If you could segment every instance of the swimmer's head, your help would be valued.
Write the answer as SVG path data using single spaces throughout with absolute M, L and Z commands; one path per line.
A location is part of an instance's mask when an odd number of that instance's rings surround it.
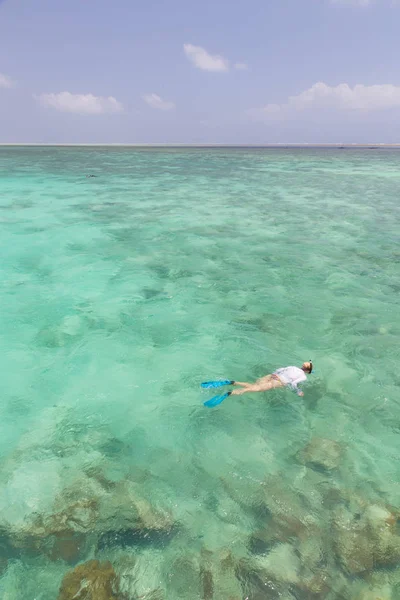
M 313 367 L 312 361 L 310 360 L 311 361 L 304 362 L 302 366 L 302 370 L 307 373 L 310 374 L 312 373 Z

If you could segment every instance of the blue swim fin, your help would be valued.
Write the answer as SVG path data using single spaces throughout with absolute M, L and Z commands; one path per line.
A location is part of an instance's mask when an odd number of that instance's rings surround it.
M 231 395 L 231 392 L 227 392 L 226 394 L 220 395 L 215 396 L 209 400 L 205 402 L 204 401 L 204 406 L 211 408 L 215 407 L 224 401 L 227 397 Z
M 216 388 L 221 387 L 227 385 L 232 385 L 234 382 L 230 380 L 224 380 L 220 381 L 209 381 L 201 383 L 201 387 L 207 389 L 212 388 Z

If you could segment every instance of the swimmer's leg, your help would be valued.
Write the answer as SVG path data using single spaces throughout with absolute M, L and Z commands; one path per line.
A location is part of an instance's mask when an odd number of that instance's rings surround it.
M 233 390 L 230 395 L 241 395 L 245 393 L 257 392 L 261 392 L 276 388 L 284 387 L 284 385 L 277 376 L 269 375 L 259 379 L 256 383 L 252 384 L 247 384 L 243 389 L 237 390 Z
M 239 396 L 237 395 L 242 395 L 246 393 L 262 391 L 264 391 L 264 390 L 255 385 L 253 385 L 249 384 L 241 389 L 236 389 L 232 391 L 230 395 Z

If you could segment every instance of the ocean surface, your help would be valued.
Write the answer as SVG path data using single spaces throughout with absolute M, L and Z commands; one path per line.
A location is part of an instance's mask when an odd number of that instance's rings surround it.
M 0 596 L 2 600 L 263 600 L 396 600 L 400 598 L 400 151 L 388 150 L 280 149 L 1 147 L 0 152 L 0 330 L 1 382 L 0 421 Z M 300 365 L 311 358 L 316 369 L 304 386 L 304 399 L 285 389 L 227 399 L 214 410 L 202 405 L 215 391 L 201 390 L 202 380 L 235 379 L 249 382 L 285 365 Z M 100 592 L 90 595 L 96 576 Z

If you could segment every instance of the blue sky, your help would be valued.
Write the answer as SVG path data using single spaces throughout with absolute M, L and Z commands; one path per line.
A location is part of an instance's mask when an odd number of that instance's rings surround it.
M 400 142 L 400 2 L 389 0 L 228 0 L 194 2 L 187 0 L 156 1 L 114 0 L 0 0 L 0 142 L 87 143 L 345 143 Z

